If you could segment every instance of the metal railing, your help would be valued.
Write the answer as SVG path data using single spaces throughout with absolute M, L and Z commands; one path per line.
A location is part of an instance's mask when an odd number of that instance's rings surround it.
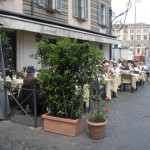
M 12 91 L 6 86 L 3 87 L 6 88 L 8 95 L 9 102 L 13 104 L 11 105 L 10 103 L 10 113 L 7 118 L 11 121 L 26 125 L 30 126 L 34 126 L 32 127 L 37 128 L 37 98 L 36 85 L 34 85 L 33 88 L 24 87 L 20 88 L 18 88 L 16 89 L 21 91 L 20 92 L 19 96 L 14 95 Z M 31 115 L 28 111 L 27 113 L 26 106 L 24 109 L 23 104 L 25 103 L 29 101 L 30 101 L 30 99 L 33 104 L 33 112 Z M 21 93 L 23 93 L 26 92 L 29 94 L 27 95 L 26 96 L 26 97 L 20 97 Z M 19 99 L 21 98 L 21 100 Z M 23 115 L 20 115 L 21 114 Z

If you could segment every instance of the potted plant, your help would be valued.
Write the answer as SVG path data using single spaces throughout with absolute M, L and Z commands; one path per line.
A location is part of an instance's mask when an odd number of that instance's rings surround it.
M 107 106 L 109 102 L 109 100 L 103 100 L 100 94 L 98 94 L 95 99 L 97 101 L 93 102 L 94 103 L 96 102 L 96 105 L 94 106 L 94 110 L 88 118 L 87 121 L 89 132 L 89 136 L 94 139 L 100 139 L 104 137 L 105 129 L 105 127 L 107 123 L 107 119 L 108 115 L 109 107 Z M 98 85 L 97 83 L 97 88 L 99 88 Z M 97 82 L 98 84 L 98 81 Z
M 97 73 L 98 69 L 94 67 L 103 60 L 103 55 L 102 51 L 90 45 L 88 42 L 80 43 L 76 40 L 66 38 L 60 41 L 55 44 L 50 43 L 48 40 L 41 41 L 37 43 L 37 53 L 31 56 L 37 59 L 42 64 L 43 68 L 39 72 L 38 77 L 38 81 L 40 85 L 41 89 L 40 93 L 43 98 L 43 102 L 45 105 L 48 111 L 46 114 L 42 115 L 44 122 L 44 130 L 54 132 L 71 136 L 79 135 L 82 131 L 82 115 L 84 112 L 83 106 L 84 104 L 84 91 L 83 89 L 84 85 L 89 83 L 92 75 Z M 63 121 L 69 123 L 69 125 L 63 124 L 59 125 L 55 124 Z M 70 124 L 78 124 L 79 128 L 73 126 L 73 128 L 70 127 Z M 54 124 L 52 124 L 52 121 L 48 121 L 48 119 L 54 119 Z

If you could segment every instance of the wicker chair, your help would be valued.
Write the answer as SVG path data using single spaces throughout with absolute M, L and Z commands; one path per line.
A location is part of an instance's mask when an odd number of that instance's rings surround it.
M 130 85 L 131 87 L 131 92 L 133 92 L 132 81 L 132 75 L 130 74 L 121 74 L 121 78 L 124 89 L 125 92 L 127 86 Z

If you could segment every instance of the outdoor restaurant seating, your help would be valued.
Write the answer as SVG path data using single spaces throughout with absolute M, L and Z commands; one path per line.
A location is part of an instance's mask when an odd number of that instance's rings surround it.
M 127 88 L 129 84 L 131 88 L 131 92 L 133 92 L 132 81 L 132 76 L 129 72 L 128 74 L 126 73 L 127 74 L 123 73 L 122 72 L 121 77 L 122 83 L 124 88 L 124 92 L 126 90 L 126 86 Z
M 105 97 L 111 99 L 115 97 L 114 95 L 118 93 L 118 91 L 121 91 L 123 86 L 123 91 L 126 91 L 131 89 L 132 94 L 133 92 L 133 91 L 138 89 L 138 83 L 142 83 L 143 86 L 146 79 L 145 71 L 140 71 L 140 72 L 135 74 L 130 70 L 121 70 L 121 72 L 109 73 L 112 76 L 108 76 L 107 72 L 106 75 L 106 77 L 101 79 L 102 81 L 101 85 L 102 84 L 104 86 L 105 90 Z M 12 80 L 11 79 L 10 77 L 9 81 L 6 77 L 7 83 L 7 88 L 14 94 L 20 104 L 22 104 L 23 108 L 26 109 L 26 107 L 28 104 L 30 108 L 33 112 L 34 110 L 34 104 L 33 93 L 31 96 L 31 92 L 33 91 L 24 90 L 23 92 L 24 87 L 26 89 L 33 89 L 33 87 L 25 87 L 23 84 L 23 82 L 24 72 L 16 72 L 17 78 Z M 84 91 L 85 105 L 86 111 L 90 111 L 90 102 L 92 96 L 92 99 L 97 98 L 99 91 L 97 80 L 93 80 L 93 82 L 84 86 Z M 37 106 L 38 112 L 42 112 L 41 111 L 40 109 L 44 106 L 42 105 L 41 104 L 41 100 L 39 99 L 37 99 Z M 27 99 L 26 102 L 25 102 L 22 101 L 26 99 L 26 97 Z M 9 100 L 10 99 L 11 99 L 9 95 L 8 93 Z M 29 96 L 31 98 L 27 98 Z M 22 94 L 22 99 L 21 97 Z

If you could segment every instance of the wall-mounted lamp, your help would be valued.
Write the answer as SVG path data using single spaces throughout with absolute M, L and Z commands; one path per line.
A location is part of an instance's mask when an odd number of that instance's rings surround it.
M 101 43 L 100 42 L 99 49 L 103 49 L 103 44 Z
M 3 27 L 4 26 L 1 22 L 0 25 L 0 27 Z
M 35 35 L 35 40 L 38 42 L 42 39 L 42 35 L 38 33 Z

